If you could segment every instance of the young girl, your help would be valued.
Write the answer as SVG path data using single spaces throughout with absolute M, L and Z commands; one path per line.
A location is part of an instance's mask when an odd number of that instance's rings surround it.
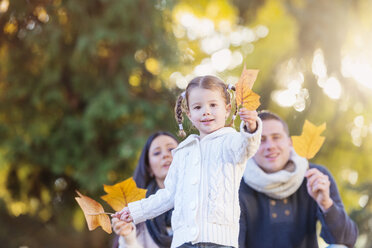
M 142 200 L 130 203 L 128 207 L 113 215 L 128 222 L 134 221 L 136 224 L 155 217 L 174 207 L 172 218 L 173 239 L 171 247 L 238 247 L 239 222 L 240 210 L 238 196 L 238 190 L 247 159 L 253 156 L 259 147 L 261 136 L 262 124 L 255 111 L 249 111 L 243 108 L 238 112 L 242 121 L 239 133 L 231 127 L 223 127 L 231 111 L 230 94 L 226 86 L 221 80 L 213 76 L 204 76 L 193 79 L 188 85 L 184 94 L 179 97 L 176 108 L 176 117 L 182 131 L 182 112 L 181 107 L 184 95 L 186 103 L 186 113 L 191 122 L 198 130 L 200 135 L 191 135 L 182 142 L 173 152 L 173 160 L 165 181 L 165 188 L 158 190 L 156 194 Z

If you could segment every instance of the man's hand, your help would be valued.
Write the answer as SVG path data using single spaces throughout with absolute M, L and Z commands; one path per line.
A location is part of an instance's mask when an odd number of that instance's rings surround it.
M 250 111 L 245 108 L 241 108 L 238 113 L 240 117 L 241 120 L 245 122 L 245 125 L 250 133 L 252 133 L 256 131 L 257 127 L 257 120 L 258 116 L 257 111 Z
M 316 201 L 318 205 L 321 209 L 324 212 L 330 208 L 333 204 L 333 200 L 330 197 L 330 182 L 328 176 L 324 174 L 317 169 L 316 168 L 312 168 L 307 171 L 305 175 L 307 179 L 307 190 L 310 196 Z

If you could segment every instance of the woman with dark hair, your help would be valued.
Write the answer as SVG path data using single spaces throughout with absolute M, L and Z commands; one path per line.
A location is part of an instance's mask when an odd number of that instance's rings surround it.
M 137 166 L 134 173 L 133 177 L 138 187 L 147 189 L 146 197 L 153 194 L 159 189 L 164 187 L 164 181 L 167 174 L 173 158 L 171 152 L 178 144 L 177 139 L 171 134 L 167 132 L 156 132 L 149 137 L 143 149 Z M 171 218 L 171 214 L 172 210 L 170 210 L 155 218 L 139 224 L 135 226 L 131 223 L 127 223 L 116 218 L 111 219 L 114 232 L 118 235 L 114 241 L 113 248 L 130 248 L 139 247 L 148 248 L 152 247 L 166 248 L 170 247 L 172 239 Z

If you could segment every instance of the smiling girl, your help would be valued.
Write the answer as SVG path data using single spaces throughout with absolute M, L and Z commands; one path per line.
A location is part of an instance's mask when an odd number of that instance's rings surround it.
M 146 199 L 131 203 L 125 209 L 113 215 L 128 222 L 138 223 L 153 218 L 174 207 L 172 219 L 173 238 L 171 247 L 238 247 L 239 222 L 240 212 L 238 197 L 238 190 L 247 159 L 253 156 L 259 147 L 261 136 L 262 124 L 255 111 L 249 111 L 243 108 L 238 112 L 242 121 L 239 133 L 233 127 L 225 127 L 225 123 L 231 112 L 230 94 L 226 85 L 219 78 L 212 76 L 196 77 L 189 83 L 184 93 L 179 96 L 175 111 L 177 120 L 182 131 L 183 111 L 185 111 L 188 118 L 199 131 L 199 135 L 189 135 L 173 152 L 173 160 L 164 183 L 165 187 Z M 181 108 L 185 102 L 185 109 Z

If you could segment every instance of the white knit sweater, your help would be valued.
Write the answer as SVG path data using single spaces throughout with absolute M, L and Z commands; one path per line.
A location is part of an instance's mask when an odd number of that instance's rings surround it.
M 159 190 L 148 198 L 128 204 L 130 212 L 135 224 L 157 216 L 174 207 L 172 219 L 173 238 L 171 248 L 176 247 L 188 242 L 196 243 L 201 242 L 208 242 L 228 246 L 238 247 L 239 222 L 240 210 L 238 196 L 238 190 L 247 160 L 254 155 L 260 144 L 262 128 L 262 123 L 259 118 L 256 132 L 252 134 L 243 131 L 243 122 L 241 126 L 241 133 L 230 127 L 222 128 L 206 136 L 200 140 L 198 135 L 191 135 L 181 143 L 173 152 L 173 160 L 165 180 L 165 188 Z

